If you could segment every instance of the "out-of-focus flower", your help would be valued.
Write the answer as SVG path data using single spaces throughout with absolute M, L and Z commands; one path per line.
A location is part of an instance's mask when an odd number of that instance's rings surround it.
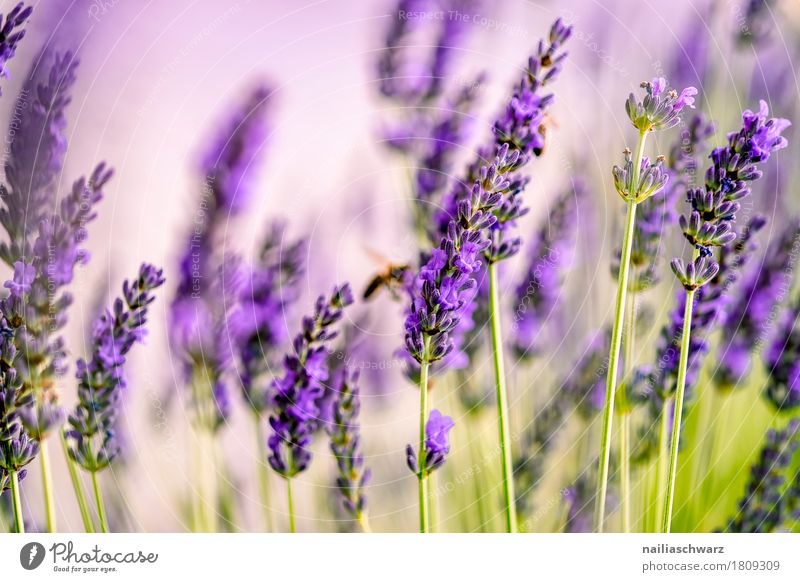
M 124 369 L 127 354 L 135 343 L 142 341 L 146 334 L 147 313 L 150 305 L 155 299 L 153 291 L 164 283 L 163 272 L 150 264 L 142 264 L 136 279 L 124 282 L 122 297 L 115 300 L 112 309 L 108 310 L 97 319 L 94 326 L 92 356 L 88 362 L 82 359 L 77 361 L 78 397 L 79 401 L 74 412 L 69 417 L 69 427 L 65 433 L 69 442 L 69 456 L 87 471 L 96 472 L 108 466 L 118 454 L 119 446 L 116 440 L 116 420 L 126 384 Z
M 541 347 L 538 340 L 545 324 L 553 315 L 557 307 L 562 291 L 562 283 L 566 272 L 574 260 L 574 248 L 576 243 L 579 207 L 586 197 L 586 190 L 583 182 L 576 182 L 559 197 L 531 244 L 526 275 L 516 289 L 516 300 L 513 304 L 514 334 L 514 348 L 519 357 L 529 357 L 538 353 Z
M 791 281 L 791 274 L 787 272 L 787 265 L 791 264 L 792 254 L 797 250 L 800 239 L 800 221 L 794 220 L 784 230 L 780 236 L 769 245 L 765 253 L 764 261 L 737 292 L 727 310 L 722 336 L 724 340 L 720 347 L 720 363 L 714 378 L 721 387 L 732 388 L 738 386 L 750 372 L 751 354 L 759 352 L 766 339 L 765 322 L 770 321 L 771 315 L 781 301 Z
M 800 419 L 794 419 L 782 430 L 769 430 L 766 435 L 765 443 L 756 462 L 752 466 L 749 479 L 743 498 L 739 501 L 737 514 L 730 519 L 725 531 L 739 533 L 765 533 L 774 531 L 787 517 L 786 507 L 788 499 L 787 492 L 787 473 L 790 468 L 794 454 L 800 444 Z
M 777 23 L 775 14 L 776 8 L 776 0 L 745 0 L 743 12 L 743 18 L 737 29 L 737 41 L 742 45 L 747 45 L 752 44 L 759 45 L 767 41 L 770 35 Z
M 773 340 L 766 350 L 764 356 L 764 362 L 768 376 L 765 393 L 767 400 L 779 411 L 793 410 L 800 407 L 800 328 L 798 324 L 800 320 L 800 301 L 795 300 L 784 312 Z

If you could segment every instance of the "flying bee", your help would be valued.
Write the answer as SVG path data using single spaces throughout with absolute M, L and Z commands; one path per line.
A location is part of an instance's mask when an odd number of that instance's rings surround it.
M 369 300 L 374 297 L 377 292 L 384 288 L 391 294 L 394 299 L 398 298 L 397 292 L 401 289 L 407 275 L 411 269 L 410 265 L 406 264 L 396 264 L 386 261 L 387 260 L 376 253 L 368 251 L 370 255 L 381 260 L 386 265 L 383 269 L 371 278 L 363 293 L 363 300 Z
M 552 127 L 557 129 L 559 126 L 549 113 L 545 113 L 544 118 L 538 129 L 538 133 L 542 136 L 543 144 L 541 148 L 535 148 L 534 152 L 537 157 L 543 155 L 547 148 L 548 143 L 547 136 L 549 129 Z

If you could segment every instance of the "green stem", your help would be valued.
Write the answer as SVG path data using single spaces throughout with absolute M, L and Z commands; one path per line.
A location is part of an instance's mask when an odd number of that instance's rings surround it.
M 419 524 L 420 533 L 430 533 L 429 510 L 428 476 L 425 470 L 425 444 L 426 436 L 425 427 L 428 415 L 428 386 L 429 364 L 427 360 L 430 347 L 430 336 L 425 336 L 423 353 L 426 360 L 421 363 L 420 384 L 420 410 L 419 425 L 418 472 Z
M 258 454 L 257 467 L 259 486 L 259 490 L 264 516 L 266 531 L 269 532 L 273 530 L 272 518 L 272 514 L 269 501 L 269 472 L 266 459 L 268 455 L 266 441 L 262 419 L 258 414 L 254 414 L 255 429 L 257 441 L 257 448 Z
M 56 531 L 56 520 L 54 508 L 54 503 L 52 481 L 52 477 L 50 465 L 48 445 L 46 438 L 41 439 L 39 449 L 39 456 L 41 468 L 42 486 L 45 507 L 46 529 L 47 533 L 52 533 Z
M 632 380 L 635 365 L 634 358 L 637 274 L 635 268 L 630 275 L 629 295 L 626 304 L 626 320 L 623 332 L 624 336 L 623 341 L 625 352 L 623 364 L 625 369 L 624 378 L 619 394 L 620 434 L 619 460 L 620 464 L 620 486 L 622 521 L 622 528 L 624 533 L 629 533 L 631 529 L 631 479 L 630 452 L 631 412 L 627 398 L 628 388 Z
M 92 521 L 87 502 L 76 464 L 69 455 L 68 448 L 68 444 L 65 435 L 61 432 L 61 439 L 62 447 L 69 472 L 73 488 L 79 507 L 84 527 L 85 533 L 94 533 L 94 525 Z
M 595 511 L 595 525 L 597 532 L 603 532 L 610 459 L 610 446 L 611 442 L 614 407 L 614 401 L 617 388 L 617 379 L 627 291 L 630 259 L 631 254 L 637 202 L 632 198 L 627 204 L 627 217 L 620 263 L 614 322 L 612 332 L 602 425 L 597 491 Z M 639 161 L 635 159 L 634 164 L 638 168 Z
M 507 533 L 516 533 L 518 528 L 517 523 L 513 477 L 513 472 L 510 442 L 510 432 L 507 391 L 506 387 L 504 366 L 503 341 L 501 329 L 497 267 L 495 263 L 490 263 L 488 268 L 490 283 L 490 310 L 494 371 L 495 379 L 500 449 L 502 460 L 502 476 L 505 506 L 506 528 Z
M 296 533 L 296 527 L 294 511 L 294 506 L 292 484 L 292 479 L 289 477 L 286 478 L 287 488 L 287 503 L 288 507 L 289 527 L 291 533 Z
M 101 490 L 99 486 L 97 471 L 92 471 L 91 475 L 98 514 L 100 525 L 101 533 L 108 533 L 109 531 L 105 513 L 104 503 Z
M 15 528 L 17 533 L 25 533 L 24 519 L 23 516 L 19 486 L 18 471 L 12 471 L 10 475 L 11 477 L 11 486 L 13 510 L 15 521 Z
M 652 526 L 652 531 L 658 532 L 663 518 L 664 496 L 666 486 L 668 438 L 669 434 L 669 422 L 670 410 L 674 400 L 671 396 L 663 401 L 660 419 L 660 424 L 657 455 L 656 474 L 656 501 L 655 520 Z
M 685 303 L 677 384 L 670 446 L 669 468 L 663 514 L 661 533 L 670 533 L 678 462 L 678 450 L 686 381 L 690 341 L 694 295 L 694 291 L 686 290 Z
M 358 512 L 356 519 L 363 533 L 372 533 L 372 530 L 370 526 L 368 517 L 365 512 Z
M 483 455 L 480 450 L 481 444 L 479 439 L 475 436 L 469 434 L 468 438 L 469 442 L 470 457 L 472 464 L 473 472 L 472 477 L 474 501 L 477 510 L 477 514 L 479 522 L 479 531 L 485 534 L 488 530 L 489 521 L 485 511 L 483 497 L 483 489 L 481 479 L 481 466 L 483 462 Z

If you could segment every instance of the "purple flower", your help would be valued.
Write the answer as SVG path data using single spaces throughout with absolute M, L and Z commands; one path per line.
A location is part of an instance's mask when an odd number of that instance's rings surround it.
M 737 533 L 767 533 L 775 531 L 789 515 L 788 508 L 790 497 L 785 489 L 787 481 L 787 474 L 790 474 L 793 457 L 800 444 L 800 418 L 791 420 L 785 428 L 778 430 L 769 430 L 757 461 L 752 465 L 744 496 L 739 501 L 736 514 L 728 523 L 725 531 Z
M 765 328 L 777 306 L 783 298 L 786 288 L 791 285 L 791 275 L 786 272 L 786 265 L 790 263 L 792 254 L 800 238 L 800 221 L 794 220 L 783 232 L 780 237 L 772 242 L 766 250 L 763 262 L 738 291 L 728 307 L 722 336 L 725 340 L 720 348 L 721 360 L 715 378 L 719 385 L 729 388 L 736 387 L 749 374 L 751 354 L 759 351 L 766 338 L 767 332 Z
M 305 240 L 289 242 L 285 241 L 285 223 L 276 220 L 268 227 L 268 233 L 255 264 L 248 269 L 247 278 L 242 286 L 237 308 L 228 319 L 228 331 L 232 339 L 236 366 L 245 400 L 255 413 L 262 414 L 268 405 L 268 382 L 264 377 L 269 370 L 277 352 L 289 338 L 285 323 L 287 310 L 297 299 L 299 292 L 298 285 L 304 269 Z
M 254 186 L 252 167 L 257 167 L 263 157 L 265 144 L 269 134 L 268 116 L 273 93 L 267 86 L 258 86 L 248 96 L 245 102 L 239 107 L 233 110 L 229 120 L 216 135 L 202 160 L 200 169 L 206 180 L 206 187 L 212 190 L 217 212 L 233 215 L 240 213 L 248 207 L 251 200 Z
M 571 266 L 573 260 L 577 234 L 578 214 L 580 206 L 586 195 L 585 186 L 580 182 L 576 182 L 559 197 L 534 239 L 530 249 L 526 274 L 516 289 L 513 314 L 515 334 L 514 347 L 519 357 L 529 357 L 538 353 L 540 348 L 542 328 L 554 314 L 562 292 L 562 284 L 566 270 Z
M 358 372 L 351 372 L 345 368 L 339 374 L 333 405 L 332 421 L 327 428 L 331 440 L 330 446 L 337 463 L 338 473 L 336 482 L 345 510 L 354 518 L 358 520 L 362 518 L 366 510 L 366 497 L 364 492 L 371 476 L 370 470 L 364 466 L 364 458 L 361 446 L 361 437 L 358 417 L 360 412 L 360 396 L 358 382 L 359 376 Z
M 668 89 L 667 80 L 661 77 L 656 77 L 650 82 L 645 82 L 640 85 L 645 91 L 645 95 L 641 101 L 638 101 L 632 92 L 626 102 L 626 112 L 633 125 L 641 132 L 665 130 L 680 124 L 679 112 L 686 106 L 694 108 L 694 97 L 697 93 L 697 89 L 693 87 L 687 87 L 679 93 L 672 89 Z
M 16 471 L 20 480 L 26 475 L 25 467 L 33 460 L 38 452 L 38 443 L 27 431 L 21 421 L 20 412 L 31 406 L 32 394 L 24 389 L 21 379 L 17 374 L 14 366 L 17 354 L 14 343 L 15 329 L 9 325 L 6 315 L 14 312 L 16 308 L 14 297 L 0 300 L 0 310 L 3 314 L 0 320 L 0 494 L 10 487 L 10 475 Z
M 443 465 L 450 450 L 449 433 L 455 424 L 451 417 L 443 415 L 435 409 L 430 411 L 425 428 L 426 439 L 424 445 L 424 465 L 421 469 L 418 465 L 417 456 L 412 445 L 408 444 L 406 448 L 407 463 L 410 470 L 416 474 L 421 473 L 427 475 Z
M 0 77 L 9 77 L 8 72 L 5 68 L 7 61 L 11 59 L 15 54 L 17 46 L 24 36 L 26 31 L 22 27 L 34 9 L 19 2 L 6 16 L 4 23 L 2 15 L 0 13 L 0 48 Z
M 34 279 L 36 274 L 36 269 L 31 265 L 26 264 L 21 261 L 14 262 L 14 275 L 13 279 L 6 281 L 4 286 L 10 290 L 11 295 L 20 298 L 30 291 Z
M 737 28 L 737 40 L 741 46 L 754 45 L 760 45 L 766 42 L 776 25 L 775 14 L 776 9 L 775 0 L 746 0 L 745 6 L 743 12 L 743 21 Z
M 329 354 L 328 343 L 338 335 L 331 328 L 343 318 L 344 309 L 353 303 L 353 298 L 349 285 L 345 284 L 341 287 L 336 287 L 329 298 L 320 296 L 316 302 L 314 314 L 303 319 L 301 332 L 296 337 L 293 344 L 293 352 L 286 354 L 283 367 L 283 375 L 275 379 L 271 388 L 273 412 L 269 419 L 273 433 L 268 440 L 270 466 L 280 475 L 290 478 L 307 469 L 311 460 L 310 444 L 320 421 L 319 399 L 325 394 L 323 384 L 328 378 L 327 358 Z
M 9 265 L 20 259 L 30 262 L 32 253 L 31 245 L 42 220 L 56 213 L 55 191 L 67 148 L 65 133 L 66 123 L 65 110 L 71 99 L 70 91 L 76 80 L 77 61 L 71 52 L 61 54 L 44 53 L 38 61 L 18 96 L 8 133 L 10 140 L 5 166 L 6 184 L 1 187 L 0 222 L 7 232 L 10 240 L 0 243 L 0 257 Z
M 758 114 L 746 109 L 742 115 L 743 124 L 739 132 L 728 133 L 728 144 L 713 150 L 711 154 L 712 166 L 706 171 L 705 188 L 693 188 L 688 191 L 687 199 L 692 208 L 688 216 L 681 216 L 680 224 L 685 237 L 700 253 L 694 261 L 694 267 L 684 266 L 682 260 L 676 259 L 673 265 L 673 271 L 686 289 L 696 288 L 708 282 L 708 268 L 713 270 L 712 247 L 723 247 L 731 242 L 736 236 L 733 225 L 742 200 L 751 194 L 748 183 L 760 178 L 762 174 L 756 165 L 767 161 L 771 153 L 786 147 L 787 143 L 780 133 L 790 125 L 787 120 L 776 118 L 768 119 L 768 108 L 763 100 Z M 693 278 L 695 274 L 700 278 Z
M 122 297 L 115 300 L 112 308 L 101 315 L 95 322 L 93 332 L 92 355 L 89 361 L 80 358 L 77 363 L 78 395 L 79 401 L 74 412 L 68 418 L 69 427 L 65 432 L 69 445 L 69 456 L 87 471 L 96 472 L 108 466 L 118 454 L 119 447 L 115 437 L 116 421 L 121 403 L 121 393 L 125 388 L 124 366 L 127 355 L 133 345 L 144 340 L 149 306 L 155 299 L 153 291 L 164 283 L 163 272 L 150 264 L 142 264 L 136 280 L 124 282 Z
M 788 411 L 797 409 L 800 405 L 800 330 L 797 325 L 800 320 L 800 301 L 794 301 L 791 306 L 787 307 L 781 316 L 777 332 L 764 354 L 764 361 L 768 376 L 765 392 L 765 396 L 775 409 L 781 411 Z

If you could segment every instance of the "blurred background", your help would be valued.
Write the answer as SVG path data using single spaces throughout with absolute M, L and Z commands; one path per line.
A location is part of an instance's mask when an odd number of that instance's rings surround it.
M 176 356 L 169 348 L 167 321 L 179 257 L 202 191 L 199 160 L 218 126 L 258 82 L 275 89 L 264 163 L 251 169 L 258 185 L 252 210 L 225 223 L 224 248 L 252 256 L 271 217 L 286 217 L 290 236 L 309 236 L 303 294 L 285 320 L 292 335 L 315 298 L 336 282 L 350 281 L 358 294 L 386 261 L 413 262 L 417 244 L 410 233 L 408 163 L 387 148 L 382 129 L 398 111 L 378 93 L 377 64 L 395 8 L 391 1 L 229 1 L 35 0 L 29 32 L 10 68 L 0 105 L 7 119 L 30 62 L 44 46 L 77 51 L 80 61 L 77 84 L 67 113 L 69 149 L 60 190 L 104 159 L 116 172 L 90 233 L 91 263 L 80 271 L 66 340 L 72 358 L 86 354 L 89 326 L 100 304 L 107 303 L 143 260 L 164 266 L 167 282 L 153 307 L 147 346 L 132 353 L 123 423 L 127 434 L 125 459 L 102 476 L 118 531 L 187 531 L 186 503 L 193 490 L 189 465 L 190 430 Z M 719 125 L 714 145 L 739 126 L 741 111 L 765 99 L 774 115 L 796 120 L 799 90 L 797 58 L 800 47 L 800 4 L 795 0 L 769 2 L 766 37 L 758 43 L 738 43 L 747 1 L 485 1 L 476 3 L 443 84 L 451 89 L 466 86 L 482 71 L 472 149 L 461 151 L 458 176 L 490 133 L 491 124 L 536 45 L 557 16 L 574 25 L 567 64 L 553 91 L 557 97 L 548 122 L 548 151 L 531 165 L 532 181 L 524 197 L 531 210 L 520 225 L 524 237 L 545 224 L 552 202 L 577 178 L 585 183 L 588 195 L 580 200 L 574 258 L 563 286 L 559 329 L 535 364 L 509 361 L 515 434 L 532 421 L 531 402 L 542 402 L 581 354 L 585 337 L 612 319 L 615 282 L 609 270 L 625 210 L 613 187 L 611 167 L 635 138 L 623 102 L 644 81 L 664 74 L 677 87 L 698 86 L 697 106 Z M 416 481 L 405 465 L 404 445 L 415 440 L 419 393 L 405 378 L 396 350 L 402 346 L 402 305 L 385 293 L 350 310 L 348 323 L 360 331 L 368 347 L 351 358 L 362 371 L 364 448 L 373 476 L 368 492 L 372 528 L 380 532 L 416 530 Z M 434 384 L 433 404 L 455 418 L 454 458 L 436 484 L 439 531 L 474 531 L 500 529 L 499 483 L 491 449 L 497 429 L 491 417 L 466 432 L 455 392 L 459 382 L 444 378 Z M 260 530 L 261 511 L 254 473 L 257 456 L 246 411 L 234 393 L 234 412 L 220 433 L 226 480 L 235 499 L 233 529 Z M 798 207 L 796 130 L 788 131 L 790 147 L 772 160 L 747 212 L 761 212 L 771 220 L 761 237 L 765 246 Z M 344 530 L 331 477 L 333 462 L 321 437 L 312 469 L 297 476 L 298 526 L 303 532 Z M 561 438 L 537 497 L 527 531 L 551 531 L 564 519 L 566 479 L 558 468 L 574 460 L 579 435 L 598 428 L 577 423 Z M 731 501 L 742 492 L 746 469 L 770 417 L 752 398 L 728 421 L 758 428 L 737 433 L 738 463 L 726 483 Z M 662 283 L 646 297 L 651 323 L 640 338 L 651 345 L 675 298 L 674 278 L 665 274 Z M 82 530 L 62 456 L 53 454 L 60 528 Z M 41 523 L 38 465 L 34 463 L 23 487 L 32 521 Z M 453 491 L 474 487 L 476 472 L 488 503 L 478 518 L 475 507 L 454 502 Z M 525 269 L 524 252 L 503 271 L 503 296 L 510 298 Z M 490 386 L 491 363 L 488 354 L 473 365 L 470 382 Z M 275 523 L 284 522 L 285 502 L 280 480 L 272 475 Z M 74 366 L 58 387 L 63 404 L 75 401 Z M 650 154 L 666 153 L 675 136 L 666 131 L 649 142 Z M 682 247 L 678 229 L 669 235 L 667 257 Z M 710 520 L 720 522 L 732 505 L 727 501 Z M 475 442 L 487 442 L 479 457 L 472 457 Z M 2 1 L 6 13 L 15 2 Z

